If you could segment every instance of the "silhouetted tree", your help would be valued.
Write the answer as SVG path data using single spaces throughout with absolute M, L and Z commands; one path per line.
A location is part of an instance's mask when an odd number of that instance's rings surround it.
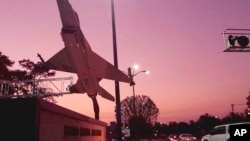
M 11 60 L 5 55 L 3 55 L 0 51 L 0 80 L 16 81 L 23 80 L 31 80 L 36 79 L 42 77 L 46 78 L 55 75 L 55 72 L 48 69 L 40 62 L 35 63 L 31 61 L 28 59 L 24 59 L 18 62 L 20 66 L 26 70 L 11 70 L 10 67 L 12 67 L 14 63 L 15 62 Z M 17 84 L 15 83 L 10 83 L 10 87 L 7 91 L 8 95 L 15 94 L 29 94 L 27 93 L 31 90 L 28 89 L 35 89 L 38 85 L 29 81 L 22 81 Z M 56 102 L 55 101 L 53 97 L 47 97 L 43 99 L 45 99 L 52 102 Z
M 23 78 L 19 78 L 19 80 L 31 80 L 43 78 L 47 78 L 55 75 L 55 71 L 51 71 L 41 62 L 33 63 L 35 62 L 28 60 L 30 59 L 24 59 L 18 62 L 21 66 L 21 67 L 25 69 L 26 74 L 23 76 L 19 75 Z M 29 83 L 29 82 L 25 84 L 27 85 L 23 85 L 26 87 L 22 87 L 23 92 L 27 92 L 27 88 L 26 86 L 29 85 L 33 88 L 31 89 L 35 89 L 40 86 L 37 85 L 39 84 L 33 83 Z M 55 103 L 56 102 L 53 96 L 48 96 L 50 97 L 46 97 L 42 98 L 44 99 L 51 102 Z M 40 93 L 44 93 L 46 92 L 45 88 L 41 88 L 39 92 Z
M 246 119 L 243 113 L 240 113 L 230 112 L 229 115 L 228 115 L 222 119 L 223 124 L 226 124 L 233 123 L 246 121 Z
M 210 115 L 207 113 L 205 114 L 200 116 L 197 122 L 198 130 L 199 130 L 203 133 L 200 134 L 205 134 L 209 132 L 211 129 L 220 124 L 221 124 L 221 120 L 218 117 Z
M 178 122 L 180 123 L 173 121 L 169 122 L 169 124 L 165 124 L 163 127 L 161 123 L 156 123 L 154 127 L 153 126 L 154 132 L 154 133 L 158 133 L 160 134 L 162 133 L 166 135 L 174 134 L 189 133 L 199 138 L 200 138 L 206 134 L 208 134 L 214 127 L 218 125 L 231 123 L 242 122 L 248 121 L 248 120 L 244 113 L 235 113 L 231 112 L 223 118 L 221 119 L 216 116 L 213 116 L 207 113 L 203 115 L 201 115 L 197 121 L 190 120 L 189 124 L 185 122 Z
M 31 61 L 28 59 L 24 59 L 20 61 L 19 60 L 19 64 L 27 71 L 27 79 L 35 79 L 39 77 L 40 79 L 40 77 L 44 77 L 45 78 L 50 77 L 55 75 L 55 71 L 51 71 L 47 68 L 46 67 L 42 62 L 39 62 L 35 63 Z
M 135 137 L 134 138 L 138 137 L 142 138 L 149 134 L 150 131 L 151 133 L 151 126 L 156 122 L 159 112 L 159 110 L 155 104 L 148 96 L 142 95 L 138 95 L 134 97 L 128 97 L 121 102 L 121 108 L 122 120 L 124 124 L 125 122 L 127 126 L 128 124 L 131 131 L 131 137 Z
M 153 129 L 153 133 L 158 135 L 159 136 L 167 136 L 169 133 L 169 129 L 168 131 L 169 128 L 167 124 L 162 122 L 156 122 L 154 125 Z
M 145 118 L 146 122 L 149 123 L 153 124 L 156 122 L 159 112 L 159 110 L 155 104 L 150 98 L 150 97 L 143 95 L 138 95 L 134 97 L 132 96 L 127 98 L 121 101 L 121 105 L 122 121 L 125 123 L 129 121 L 129 120 L 132 116 L 136 116 Z
M 191 134 L 197 137 L 200 137 L 200 131 L 199 130 L 196 122 L 192 120 L 190 120 L 189 124 L 190 128 L 189 126 L 190 132 Z
M 169 134 L 175 134 L 179 133 L 178 128 L 178 123 L 174 121 L 170 121 L 172 122 L 169 122 L 169 129 L 172 129 L 170 130 L 169 130 Z
M 14 63 L 14 61 L 10 60 L 8 56 L 2 54 L 2 52 L 0 52 L 0 80 L 10 80 L 10 72 L 9 67 L 12 67 Z
M 152 130 L 152 126 L 151 124 L 147 122 L 145 118 L 140 116 L 133 116 L 129 119 L 128 124 L 129 122 L 130 134 L 131 138 L 135 139 L 146 138 L 150 136 L 151 136 Z
M 179 122 L 177 127 L 180 134 L 181 133 L 189 133 L 190 131 L 190 127 L 188 123 L 184 122 Z
M 246 119 L 248 121 L 250 121 L 250 91 L 249 94 L 246 98 L 247 102 L 246 101 L 247 107 L 245 111 Z
M 250 107 L 250 91 L 249 94 L 246 98 L 247 99 L 247 103 L 246 103 L 249 109 Z

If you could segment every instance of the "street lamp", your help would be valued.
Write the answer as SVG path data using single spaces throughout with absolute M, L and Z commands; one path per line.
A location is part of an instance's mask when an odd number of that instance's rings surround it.
M 149 74 L 149 71 L 147 70 L 142 70 L 137 72 L 135 71 L 139 69 L 139 67 L 136 63 L 133 67 L 134 68 L 129 67 L 128 70 L 128 75 L 130 82 L 130 86 L 132 86 L 133 90 L 133 99 L 134 97 L 133 101 L 134 99 L 133 104 L 133 115 L 135 116 L 136 112 L 135 109 L 136 111 L 135 104 L 135 89 L 134 85 L 135 87 L 134 77 L 139 74 L 143 72 L 143 73 L 148 74 Z
M 115 88 L 116 104 L 116 112 L 117 128 L 116 132 L 117 136 L 117 139 L 118 141 L 122 141 L 122 135 L 121 124 L 122 126 L 121 121 L 121 109 L 120 96 L 120 92 L 119 81 L 115 81 Z M 115 17 L 115 11 L 114 4 L 114 0 L 111 0 L 111 6 L 112 26 L 113 42 L 113 46 L 114 62 L 114 67 L 118 68 L 118 58 L 117 49 L 116 34 Z

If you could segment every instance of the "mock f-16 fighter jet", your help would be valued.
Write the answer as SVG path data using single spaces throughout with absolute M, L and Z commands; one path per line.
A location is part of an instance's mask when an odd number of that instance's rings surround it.
M 99 107 L 96 98 L 97 94 L 109 100 L 114 101 L 115 99 L 110 93 L 105 90 L 99 85 L 99 81 L 104 78 L 104 79 L 108 79 L 113 80 L 124 82 L 129 82 L 129 79 L 127 75 L 113 66 L 113 65 L 108 62 L 93 51 L 90 46 L 83 34 L 80 28 L 79 18 L 77 14 L 72 7 L 68 0 L 57 0 L 59 10 L 62 24 L 61 34 L 65 47 L 52 57 L 45 63 L 47 68 L 72 73 L 76 73 L 78 77 L 77 83 L 69 88 L 71 93 L 84 93 L 86 92 L 89 97 L 93 99 L 95 115 L 96 119 L 99 119 Z

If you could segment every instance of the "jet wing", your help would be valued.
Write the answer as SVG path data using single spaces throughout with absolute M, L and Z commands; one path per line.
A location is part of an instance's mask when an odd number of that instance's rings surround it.
M 89 63 L 92 73 L 93 71 L 96 76 L 96 77 L 101 78 L 109 79 L 118 81 L 127 82 L 128 84 L 129 80 L 129 79 L 127 75 L 113 66 L 113 65 L 108 62 L 100 56 L 94 52 L 92 50 L 89 56 L 91 58 L 87 61 L 89 61 Z
M 75 69 L 72 66 L 67 54 L 67 52 L 65 48 L 64 48 L 58 52 L 58 53 L 53 56 L 47 61 L 45 62 L 45 66 L 49 68 L 50 69 L 61 71 L 73 73 L 76 73 Z
M 76 84 L 75 84 L 70 87 L 69 88 L 70 92 L 73 93 L 84 93 L 86 92 L 82 85 L 81 84 L 80 80 L 78 79 Z M 100 86 L 98 85 L 97 93 L 104 98 L 109 99 L 107 100 L 115 101 L 114 95 L 113 97 L 109 92 L 108 92 Z
M 84 40 L 85 50 L 86 50 L 88 58 L 89 67 L 93 73 L 98 78 L 103 78 L 120 81 L 125 82 L 129 82 L 128 76 L 116 68 L 111 64 L 101 57 L 92 51 L 89 45 L 86 40 L 85 38 Z M 76 29 L 80 28 L 79 19 L 77 14 L 73 9 L 71 5 L 68 0 L 57 0 L 58 5 L 63 26 L 63 29 Z M 61 63 L 57 65 L 58 64 L 53 64 L 53 67 L 57 70 L 59 70 L 71 72 L 75 72 L 71 66 L 70 65 L 69 66 L 70 62 L 67 56 L 67 62 L 67 63 L 62 64 L 65 60 L 59 63 Z M 70 32 L 70 30 L 67 30 L 63 32 Z M 78 34 L 83 36 L 82 33 Z M 62 51 L 65 53 L 66 55 L 66 51 Z M 90 52 L 87 51 L 90 50 Z

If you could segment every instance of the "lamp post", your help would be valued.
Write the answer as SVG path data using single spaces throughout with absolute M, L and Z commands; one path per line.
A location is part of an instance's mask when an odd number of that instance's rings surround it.
M 122 141 L 122 135 L 121 124 L 122 126 L 121 121 L 121 109 L 120 96 L 120 92 L 119 81 L 115 81 L 115 88 L 116 104 L 116 114 L 117 126 L 116 130 L 117 138 L 118 141 Z M 118 67 L 118 60 L 117 49 L 116 34 L 115 17 L 114 5 L 114 1 L 112 0 L 111 1 L 111 7 L 112 21 L 112 25 L 113 41 L 113 47 L 114 61 L 114 65 L 117 69 Z
M 143 73 L 148 74 L 149 74 L 149 71 L 148 70 L 144 70 L 136 72 L 136 69 L 137 71 L 139 67 L 138 65 L 134 65 L 133 68 L 133 70 L 130 66 L 128 69 L 128 75 L 130 82 L 130 86 L 132 86 L 133 92 L 133 116 L 137 115 L 136 114 L 136 110 L 135 101 L 136 101 L 135 94 L 135 85 L 136 83 L 134 81 L 134 77 L 143 72 Z

